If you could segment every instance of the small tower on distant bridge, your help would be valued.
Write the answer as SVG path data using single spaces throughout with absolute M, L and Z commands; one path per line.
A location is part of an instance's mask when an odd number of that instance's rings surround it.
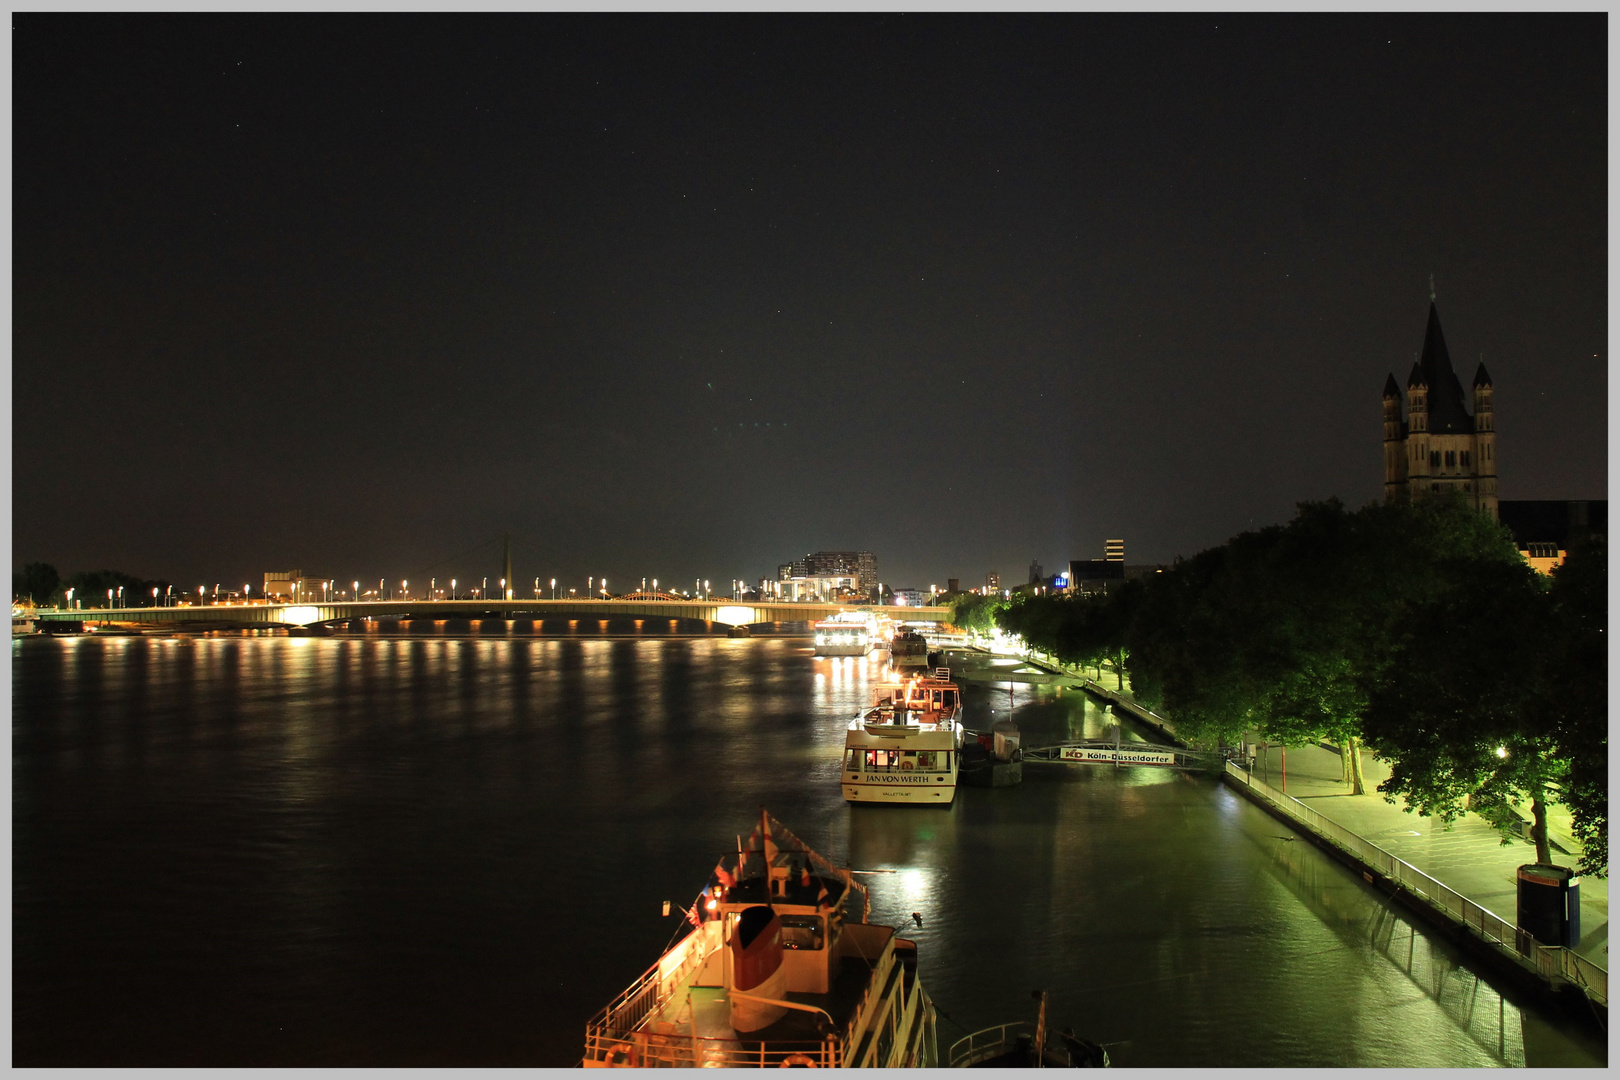
M 515 589 L 512 565 L 510 535 L 508 531 L 504 536 L 503 550 L 502 585 L 503 592 L 502 599 L 512 599 Z

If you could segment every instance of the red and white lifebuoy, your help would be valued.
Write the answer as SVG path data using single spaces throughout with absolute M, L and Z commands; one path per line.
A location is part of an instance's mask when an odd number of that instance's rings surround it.
M 640 1063 L 634 1047 L 627 1043 L 615 1043 L 607 1047 L 603 1060 L 606 1067 L 625 1067 L 634 1068 L 639 1067 Z

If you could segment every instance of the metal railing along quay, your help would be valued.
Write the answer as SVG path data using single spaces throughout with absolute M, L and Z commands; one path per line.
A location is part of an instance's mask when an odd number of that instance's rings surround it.
M 1465 897 L 1443 883 L 1291 797 L 1257 779 L 1230 760 L 1224 770 L 1228 781 L 1258 796 L 1310 832 L 1329 841 L 1408 894 L 1418 898 L 1503 957 L 1553 983 L 1565 981 L 1579 988 L 1592 1000 L 1607 1008 L 1607 970 L 1567 948 L 1541 944 L 1525 931 Z

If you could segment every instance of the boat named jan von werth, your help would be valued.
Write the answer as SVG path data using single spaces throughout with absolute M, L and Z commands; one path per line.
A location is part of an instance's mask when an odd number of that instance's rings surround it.
M 901 683 L 881 683 L 874 687 L 872 704 L 849 721 L 840 783 L 846 801 L 908 804 L 950 805 L 956 792 L 964 735 L 961 719 L 961 692 L 950 679 L 949 668 L 940 668 L 928 675 L 918 676 Z
M 878 647 L 877 630 L 873 616 L 864 612 L 839 612 L 830 618 L 814 623 L 814 656 L 865 656 Z
M 869 924 L 868 892 L 848 871 L 834 867 L 764 812 L 746 846 L 740 843 L 736 872 L 726 871 L 723 856 L 708 886 L 685 915 L 695 927 L 588 1024 L 583 1063 L 586 1067 L 931 1067 L 938 1064 L 935 1008 L 917 977 L 917 945 L 898 936 L 894 927 Z

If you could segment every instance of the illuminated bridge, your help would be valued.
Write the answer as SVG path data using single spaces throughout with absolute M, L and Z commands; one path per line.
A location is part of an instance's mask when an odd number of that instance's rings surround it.
M 730 600 L 666 599 L 452 600 L 410 600 L 329 602 L 297 604 L 226 604 L 193 606 L 65 610 L 40 610 L 35 614 L 38 621 L 184 627 L 191 629 L 303 627 L 365 619 L 483 619 L 602 618 L 621 617 L 699 620 L 724 626 L 734 626 L 823 620 L 841 611 L 860 611 L 901 621 L 942 623 L 951 618 L 951 607 L 854 606 L 822 603 L 782 602 L 738 603 Z

